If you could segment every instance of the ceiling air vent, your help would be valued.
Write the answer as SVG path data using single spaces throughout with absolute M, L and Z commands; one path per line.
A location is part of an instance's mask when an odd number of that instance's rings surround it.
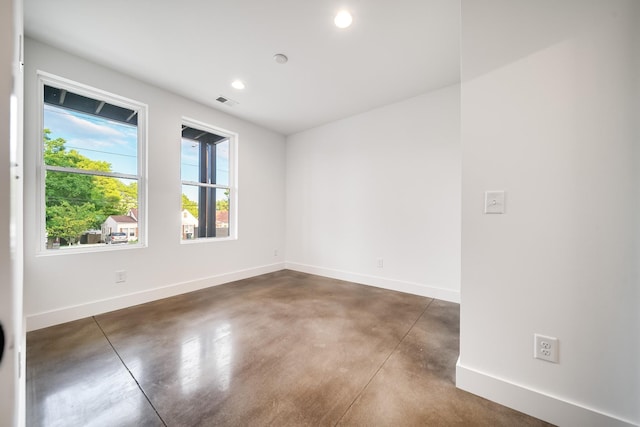
M 220 95 L 220 96 L 216 98 L 216 102 L 217 101 L 228 106 L 234 106 L 238 104 L 238 102 L 230 99 L 224 96 Z

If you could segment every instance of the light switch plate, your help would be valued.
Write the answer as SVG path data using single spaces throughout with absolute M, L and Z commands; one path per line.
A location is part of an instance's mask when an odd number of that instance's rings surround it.
M 485 191 L 485 207 L 484 214 L 504 214 L 505 210 L 505 191 Z

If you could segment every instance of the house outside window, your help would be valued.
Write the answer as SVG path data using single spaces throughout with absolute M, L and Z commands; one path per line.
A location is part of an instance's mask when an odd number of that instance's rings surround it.
M 145 139 L 146 105 L 44 73 L 39 72 L 42 140 L 40 146 L 40 179 L 39 196 L 41 201 L 39 214 L 41 235 L 41 253 L 63 250 L 67 252 L 101 250 L 105 248 L 107 230 L 126 233 L 128 244 L 143 245 L 145 241 L 143 217 L 145 210 Z
M 237 237 L 236 193 L 236 176 L 235 157 L 237 141 L 237 135 L 205 124 L 185 119 L 182 127 L 181 150 L 181 171 L 182 193 L 181 222 L 181 238 L 183 242 L 207 239 L 232 239 Z
M 130 209 L 127 215 L 110 215 L 101 226 L 101 241 L 106 243 L 111 233 L 117 232 L 120 233 L 125 233 L 127 237 L 127 242 L 132 243 L 138 241 L 138 232 L 137 209 Z

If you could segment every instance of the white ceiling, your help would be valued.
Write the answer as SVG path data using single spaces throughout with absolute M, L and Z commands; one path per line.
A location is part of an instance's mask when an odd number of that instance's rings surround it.
M 286 135 L 294 133 L 458 82 L 459 68 L 460 1 L 456 0 L 105 0 L 24 0 L 25 31 L 28 36 Z M 349 29 L 341 30 L 333 25 L 333 16 L 343 6 L 352 12 L 355 21 Z M 231 107 L 214 101 L 221 94 L 240 103 Z M 230 84 L 236 77 L 247 83 L 244 92 L 231 88 Z M 287 64 L 279 65 L 272 59 L 275 53 L 284 53 L 290 58 Z

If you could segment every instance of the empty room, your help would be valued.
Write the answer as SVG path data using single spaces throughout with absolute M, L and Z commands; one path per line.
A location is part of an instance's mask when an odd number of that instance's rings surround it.
M 640 426 L 640 2 L 634 0 L 375 0 L 318 1 L 270 0 L 159 2 L 138 1 L 0 0 L 1 129 L 0 160 L 0 426 L 338 426 Z

